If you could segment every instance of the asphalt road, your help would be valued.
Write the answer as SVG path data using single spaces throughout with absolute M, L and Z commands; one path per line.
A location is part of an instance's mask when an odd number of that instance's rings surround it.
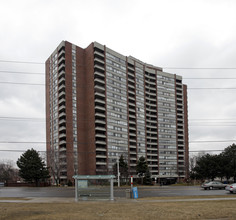
M 212 195 L 225 195 L 230 194 L 228 191 L 224 190 L 206 190 L 202 189 L 198 186 L 163 186 L 161 187 L 151 187 L 145 188 L 147 187 L 140 188 L 138 189 L 140 198 L 145 197 L 164 197 L 183 196 L 193 196 Z
M 152 197 L 163 197 L 184 196 L 210 195 L 229 195 L 230 193 L 224 190 L 204 190 L 197 186 L 175 186 L 160 186 L 142 187 L 138 187 L 138 194 L 139 198 Z M 75 198 L 75 191 L 74 187 L 0 187 L 0 197 L 54 197 Z M 130 188 L 120 187 L 122 188 L 114 188 L 114 197 L 125 197 L 125 190 Z

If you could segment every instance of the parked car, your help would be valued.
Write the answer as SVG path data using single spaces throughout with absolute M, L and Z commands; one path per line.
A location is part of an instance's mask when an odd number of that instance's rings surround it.
M 234 184 L 228 185 L 226 186 L 225 190 L 230 191 L 228 192 L 232 193 L 236 192 L 236 183 L 232 183 Z
M 216 181 L 212 181 L 210 182 L 204 183 L 200 186 L 205 190 L 210 189 L 208 190 L 217 189 L 226 189 L 224 188 L 228 185 L 226 184 L 221 183 L 223 182 Z

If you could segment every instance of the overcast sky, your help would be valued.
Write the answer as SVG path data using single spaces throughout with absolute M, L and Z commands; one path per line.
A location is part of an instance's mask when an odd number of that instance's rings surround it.
M 20 85 L 11 83 L 23 83 L 44 84 L 45 80 L 44 73 L 45 68 L 43 64 L 62 40 L 66 40 L 83 48 L 87 47 L 91 42 L 96 41 L 126 56 L 131 55 L 147 63 L 164 68 L 164 71 L 183 76 L 183 82 L 188 85 L 189 129 L 190 151 L 213 150 L 221 150 L 233 143 L 236 138 L 235 128 L 236 124 L 236 62 L 236 0 L 230 0 L 130 0 L 69 0 L 65 1 L 57 0 L 10 0 L 0 2 L 0 25 L 1 29 L 0 40 L 1 47 L 0 56 L 0 160 L 16 160 L 23 152 L 14 152 L 15 150 L 22 151 L 33 148 L 39 151 L 45 151 L 45 87 L 41 85 Z M 210 142 L 194 143 L 194 141 L 230 141 L 228 142 Z M 36 62 L 34 64 L 9 62 L 4 61 Z M 41 143 L 3 143 L 5 142 L 43 142 Z M 19 117 L 26 118 L 39 118 L 31 120 L 20 120 Z M 24 75 L 18 72 L 30 73 Z

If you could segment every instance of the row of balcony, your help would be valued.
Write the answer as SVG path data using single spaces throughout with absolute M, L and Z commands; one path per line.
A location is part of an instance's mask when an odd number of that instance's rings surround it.
M 58 114 L 59 123 L 58 121 L 59 127 L 59 152 L 60 152 L 59 156 L 60 162 L 60 166 L 64 168 L 62 170 L 61 168 L 60 179 L 67 179 L 67 174 L 66 165 L 67 167 L 66 158 L 66 121 L 65 104 L 66 100 L 65 99 L 65 48 L 63 47 L 59 49 L 58 56 L 58 102 L 59 108 L 58 107 L 59 116 Z
M 105 171 L 106 169 L 107 164 L 106 147 L 107 143 L 106 142 L 106 121 L 105 114 L 106 110 L 105 105 L 105 68 L 104 51 L 98 48 L 94 48 L 94 74 L 95 96 L 95 133 L 96 155 L 96 171 L 97 173 L 101 173 Z
M 60 166 L 63 166 L 64 168 L 63 172 L 59 175 L 61 175 L 60 179 L 65 179 L 67 178 L 66 169 L 66 164 L 67 166 L 66 159 L 66 123 L 65 102 L 65 48 L 63 47 L 59 49 L 58 56 L 58 103 L 59 107 L 58 109 L 59 115 L 58 114 L 59 123 L 58 121 L 59 127 L 59 137 L 58 135 L 59 141 L 59 152 Z

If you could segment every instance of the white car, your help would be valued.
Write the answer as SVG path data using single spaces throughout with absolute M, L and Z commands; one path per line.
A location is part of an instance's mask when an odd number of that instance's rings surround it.
M 225 190 L 230 191 L 228 192 L 232 193 L 236 192 L 236 183 L 232 183 L 234 184 L 228 185 L 226 186 Z

